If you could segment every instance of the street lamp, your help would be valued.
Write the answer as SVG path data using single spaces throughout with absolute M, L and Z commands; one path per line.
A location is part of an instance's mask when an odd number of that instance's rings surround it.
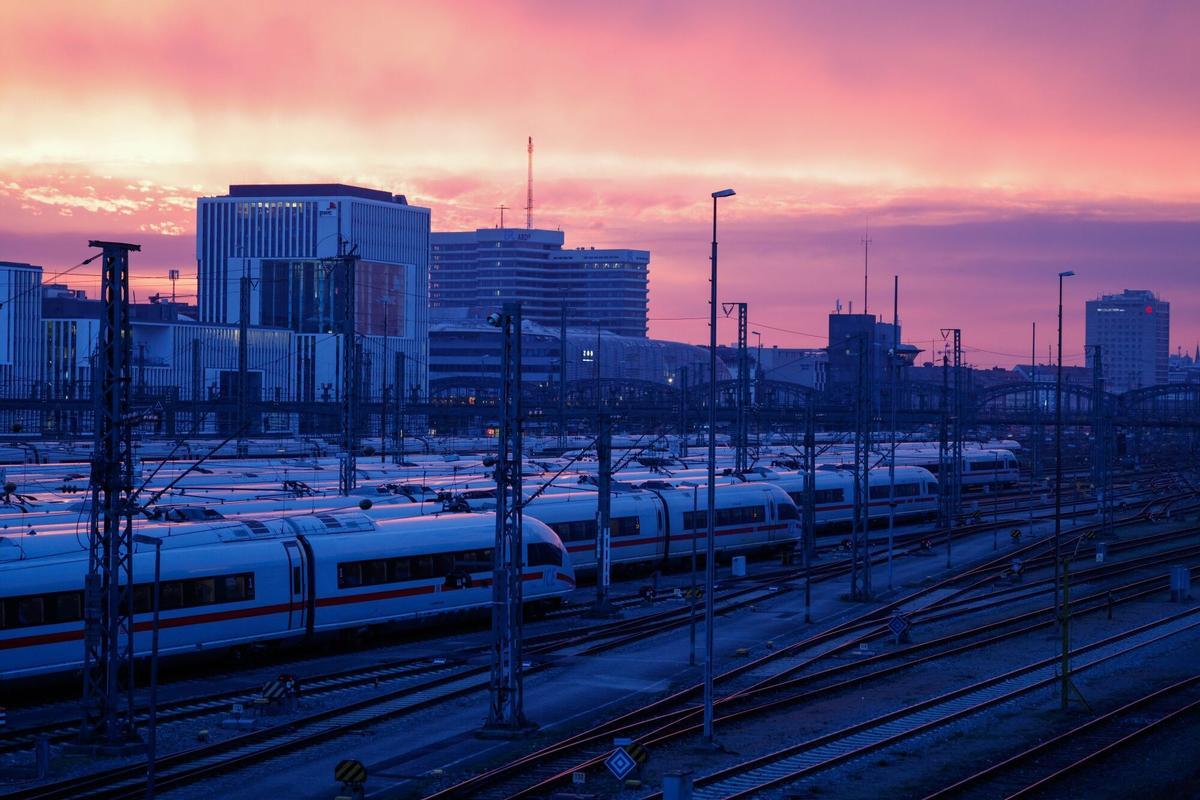
M 718 256 L 717 229 L 717 199 L 734 196 L 734 189 L 728 188 L 711 193 L 713 202 L 711 256 L 709 382 L 709 420 L 707 472 L 707 521 L 705 595 L 706 647 L 704 686 L 703 736 L 706 743 L 713 744 L 713 682 L 715 551 L 714 519 L 715 515 L 716 448 L 716 414 L 717 394 L 715 377 L 717 365 L 717 298 Z
M 1065 623 L 1066 610 L 1059 601 L 1061 570 L 1061 542 L 1062 512 L 1061 495 L 1063 474 L 1062 461 L 1062 386 L 1063 364 L 1062 354 L 1063 326 L 1063 280 L 1076 274 L 1069 270 L 1058 273 L 1058 341 L 1055 416 L 1055 439 L 1056 455 L 1055 478 L 1055 520 L 1054 543 L 1054 602 L 1059 624 L 1062 630 L 1064 651 L 1062 655 L 1064 666 L 1061 677 L 1060 698 L 1061 709 L 1065 711 L 1068 705 L 1068 673 L 1065 667 L 1068 656 L 1067 649 L 1067 637 Z
M 154 573 L 152 595 L 152 611 L 153 615 L 152 628 L 150 679 L 147 777 L 146 797 L 151 800 L 155 797 L 157 700 L 159 645 L 161 556 L 162 539 L 142 534 L 134 534 L 133 539 L 135 543 L 153 546 L 155 551 Z

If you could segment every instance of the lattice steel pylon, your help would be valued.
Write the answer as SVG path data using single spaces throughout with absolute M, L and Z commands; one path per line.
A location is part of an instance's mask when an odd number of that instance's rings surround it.
M 521 388 L 521 303 L 505 303 L 500 313 L 491 315 L 488 321 L 500 328 L 502 340 L 499 448 L 496 463 L 496 527 L 493 562 L 492 624 L 493 644 L 489 713 L 483 732 L 498 735 L 518 735 L 535 727 L 525 718 L 523 708 L 522 636 L 523 632 L 523 580 L 524 550 L 523 546 L 522 441 L 523 418 Z
M 133 469 L 131 399 L 132 340 L 129 307 L 129 252 L 140 251 L 140 245 L 92 240 L 88 246 L 102 248 L 101 289 L 101 316 L 93 381 L 94 413 L 94 442 L 91 470 L 91 507 L 89 525 L 89 567 L 84 586 L 84 678 L 79 746 L 93 751 L 114 752 L 141 745 L 134 721 L 133 558 Z
M 339 493 L 346 496 L 357 487 L 357 471 L 358 427 L 357 422 L 359 386 L 358 349 L 356 337 L 356 271 L 358 256 L 352 253 L 338 257 L 342 272 L 341 290 L 343 294 L 342 313 L 339 326 L 342 349 L 342 376 L 341 399 L 342 442 L 343 452 L 339 466 Z
M 744 302 L 722 304 L 727 317 L 735 305 L 737 309 L 737 371 L 736 394 L 736 415 L 734 439 L 735 455 L 735 471 L 741 473 L 749 469 L 749 418 L 750 396 L 750 377 L 748 351 L 748 304 Z

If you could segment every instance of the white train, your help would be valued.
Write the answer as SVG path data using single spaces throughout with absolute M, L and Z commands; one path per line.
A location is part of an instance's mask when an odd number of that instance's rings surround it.
M 868 482 L 870 520 L 884 520 L 888 518 L 892 501 L 895 501 L 895 519 L 905 521 L 933 517 L 938 511 L 938 481 L 928 470 L 914 466 L 896 466 L 895 471 L 895 492 L 891 494 L 889 472 L 886 467 L 871 469 Z M 855 482 L 853 472 L 837 469 L 817 469 L 814 490 L 814 519 L 818 529 L 848 526 L 853 521 Z M 804 473 L 784 473 L 775 478 L 801 508 L 806 501 L 806 481 Z
M 690 556 L 693 540 L 702 543 L 707 533 L 706 486 L 687 488 L 665 488 L 613 492 L 610 505 L 610 551 L 612 564 L 659 563 Z M 717 486 L 714 520 L 715 548 L 720 553 L 791 547 L 801 539 L 796 505 L 781 487 L 760 482 Z M 566 547 L 577 570 L 595 569 L 598 520 L 598 494 L 594 491 L 577 491 L 568 493 L 540 495 L 526 506 L 524 514 L 542 521 L 558 534 Z
M 971 489 L 988 490 L 1015 485 L 1020 479 L 1017 457 L 1008 449 L 981 449 L 964 451 L 962 459 L 962 484 L 964 488 Z M 904 453 L 897 453 L 896 463 L 922 467 L 937 476 L 939 472 L 939 456 L 937 448 L 927 450 Z
M 476 514 L 375 520 L 358 513 L 304 515 L 278 519 L 178 526 L 164 541 L 162 559 L 160 654 L 169 655 L 311 636 L 324 633 L 455 614 L 490 606 L 495 515 Z M 70 554 L 0 563 L 0 681 L 75 670 L 83 660 L 83 586 L 87 554 Z M 553 531 L 530 516 L 522 527 L 525 545 L 524 592 L 529 604 L 556 603 L 575 586 L 574 571 L 562 542 Z M 151 647 L 153 547 L 138 545 L 134 557 L 135 654 L 140 658 L 148 656 Z

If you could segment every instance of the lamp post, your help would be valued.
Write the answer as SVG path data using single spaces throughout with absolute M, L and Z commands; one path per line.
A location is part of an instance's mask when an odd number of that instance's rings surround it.
M 704 694 L 703 735 L 706 744 L 713 744 L 713 676 L 715 552 L 714 520 L 715 512 L 716 450 L 716 413 L 717 395 L 715 375 L 717 366 L 717 292 L 718 260 L 717 225 L 717 201 L 721 198 L 733 196 L 735 190 L 729 188 L 711 193 L 713 203 L 712 224 L 710 297 L 709 404 L 709 417 L 707 473 L 706 556 L 705 599 L 706 643 Z
M 149 708 L 149 722 L 147 742 L 147 768 L 146 799 L 151 800 L 155 797 L 156 757 L 157 699 L 159 644 L 161 553 L 162 539 L 142 534 L 135 534 L 133 538 L 135 543 L 153 546 L 155 551 L 154 573 L 152 595 L 152 629 Z
M 1061 496 L 1063 472 L 1062 463 L 1062 386 L 1063 364 L 1062 356 L 1063 322 L 1063 280 L 1076 274 L 1069 270 L 1058 273 L 1058 340 L 1055 413 L 1055 444 L 1056 454 L 1055 479 L 1054 579 L 1054 603 L 1059 624 L 1063 634 L 1063 651 L 1062 658 L 1065 666 L 1067 659 L 1066 610 L 1060 602 L 1059 597 L 1061 574 L 1061 547 L 1062 509 Z M 1068 671 L 1064 668 L 1061 675 L 1060 698 L 1061 709 L 1065 711 L 1068 705 Z

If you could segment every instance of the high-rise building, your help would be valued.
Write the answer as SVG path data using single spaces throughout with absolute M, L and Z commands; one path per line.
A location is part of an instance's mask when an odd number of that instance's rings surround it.
M 485 316 L 503 302 L 521 301 L 524 317 L 538 324 L 558 327 L 564 307 L 571 327 L 597 327 L 623 336 L 647 336 L 649 252 L 643 250 L 580 248 L 563 250 L 564 238 L 562 231 L 504 228 L 491 228 L 462 232 L 438 232 L 431 235 L 430 304 L 434 309 L 467 308 L 475 315 Z
M 242 277 L 249 278 L 250 324 L 289 329 L 299 334 L 332 335 L 341 316 L 341 269 L 329 259 L 351 252 L 358 257 L 356 277 L 356 331 L 363 336 L 386 340 L 387 353 L 405 353 L 406 384 L 423 390 L 427 382 L 429 240 L 430 210 L 408 204 L 404 195 L 340 184 L 288 184 L 280 185 L 231 185 L 227 196 L 201 198 L 198 203 L 197 245 L 199 310 L 202 322 L 239 323 Z M 322 383 L 316 376 L 300 377 L 300 383 Z
M 1094 347 L 1099 347 L 1105 388 L 1108 392 L 1121 393 L 1135 389 L 1168 383 L 1169 331 L 1169 303 L 1160 299 L 1150 290 L 1127 290 L 1119 294 L 1106 295 L 1086 302 L 1086 339 L 1088 366 L 1094 366 Z
M 25 263 L 0 261 L 0 393 L 7 398 L 37 398 L 42 378 L 41 327 L 41 289 L 42 267 Z

